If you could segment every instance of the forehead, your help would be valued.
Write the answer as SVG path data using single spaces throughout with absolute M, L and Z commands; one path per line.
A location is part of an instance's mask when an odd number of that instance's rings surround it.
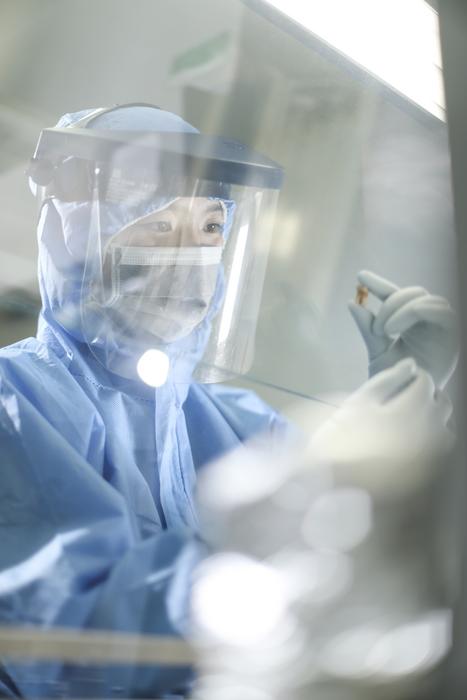
M 156 217 L 165 212 L 172 212 L 175 214 L 193 213 L 200 214 L 216 212 L 224 213 L 224 208 L 221 201 L 205 197 L 179 197 L 164 207 L 155 212 L 148 217 Z

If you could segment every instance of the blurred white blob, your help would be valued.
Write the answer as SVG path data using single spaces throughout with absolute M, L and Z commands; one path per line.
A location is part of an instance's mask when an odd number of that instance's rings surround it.
M 372 625 L 364 626 L 346 631 L 334 637 L 325 648 L 321 658 L 321 667 L 323 671 L 336 677 L 350 679 L 377 678 L 388 681 L 427 672 L 439 663 L 449 651 L 451 644 L 451 628 L 452 622 L 451 613 L 446 610 L 434 610 L 417 620 L 388 630 Z
M 214 555 L 204 562 L 198 569 L 192 595 L 193 617 L 202 634 L 204 632 L 214 640 L 233 645 L 253 645 L 265 639 L 279 627 L 287 623 L 287 606 L 288 602 L 282 577 L 271 568 L 242 555 L 230 553 Z
M 266 690 L 239 682 L 227 675 L 204 675 L 199 683 L 192 700 L 273 700 L 273 698 Z
M 168 356 L 163 351 L 156 349 L 149 349 L 142 355 L 137 364 L 137 371 L 140 378 L 148 385 L 152 387 L 159 387 L 165 384 L 169 373 L 170 363 Z
M 352 488 L 340 488 L 328 492 L 318 497 L 311 505 L 305 515 L 302 526 L 302 535 L 305 542 L 318 549 L 336 549 L 342 551 L 349 551 L 364 541 L 372 529 L 372 502 L 368 493 L 362 489 Z
M 358 679 L 370 676 L 372 672 L 368 660 L 368 655 L 382 637 L 382 630 L 369 625 L 363 627 L 353 628 L 337 635 L 329 641 L 322 653 L 320 666 L 325 673 L 336 677 L 346 679 Z
M 271 500 L 273 504 L 284 510 L 291 511 L 303 511 L 309 502 L 310 498 L 310 494 L 307 490 L 303 488 L 303 484 L 297 481 L 290 480 L 284 484 L 275 492 L 271 496 Z
M 298 454 L 290 454 L 287 469 L 287 477 L 271 495 L 271 502 L 282 510 L 286 511 L 305 512 L 310 502 L 320 494 L 334 488 L 334 480 L 332 472 L 328 465 L 315 464 L 303 458 L 303 453 Z M 285 465 L 282 470 L 286 471 Z
M 328 551 L 310 552 L 297 552 L 285 551 L 269 559 L 268 563 L 272 565 L 283 575 L 287 593 L 291 600 L 297 600 L 308 605 L 322 605 L 335 600 L 349 591 L 353 582 L 354 574 L 353 563 L 349 556 L 339 552 Z
M 423 618 L 413 623 L 403 625 L 385 634 L 377 643 L 369 656 L 369 662 L 374 672 L 391 678 L 397 676 L 426 672 L 438 663 L 444 657 L 451 647 L 452 639 L 451 633 L 452 617 L 448 610 L 433 611 Z
M 229 510 L 233 508 L 252 503 L 269 495 L 275 491 L 285 479 L 287 474 L 283 464 L 267 458 L 257 450 L 241 446 L 216 464 L 210 467 L 200 476 L 198 489 L 201 506 L 221 510 Z

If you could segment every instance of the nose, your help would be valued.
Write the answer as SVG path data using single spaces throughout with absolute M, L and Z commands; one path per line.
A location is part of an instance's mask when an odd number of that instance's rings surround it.
M 198 228 L 195 224 L 194 217 L 189 214 L 180 222 L 178 229 L 178 245 L 186 247 L 193 247 L 202 245 L 201 237 Z

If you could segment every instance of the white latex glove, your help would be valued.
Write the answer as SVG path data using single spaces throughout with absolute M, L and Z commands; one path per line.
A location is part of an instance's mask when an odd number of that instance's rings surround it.
M 368 351 L 370 377 L 383 370 L 393 366 L 399 360 L 410 357 L 414 359 L 419 366 L 429 372 L 438 387 L 443 388 L 455 370 L 458 357 L 458 347 L 456 315 L 445 298 L 431 294 L 421 287 L 411 287 L 399 288 L 387 280 L 369 271 L 363 271 L 358 274 L 358 282 L 363 285 L 383 303 L 376 314 L 354 302 L 350 302 L 349 309 L 362 335 Z
M 380 373 L 363 384 L 355 393 L 351 395 L 325 424 L 316 432 L 311 441 L 311 450 L 318 459 L 337 464 L 343 464 L 350 469 L 348 476 L 369 486 L 404 488 L 427 476 L 426 463 L 447 453 L 453 444 L 454 437 L 447 425 L 452 412 L 452 406 L 447 396 L 436 388 L 430 375 L 416 365 L 412 359 L 401 361 L 391 368 Z M 389 469 L 384 469 L 383 464 L 391 465 Z

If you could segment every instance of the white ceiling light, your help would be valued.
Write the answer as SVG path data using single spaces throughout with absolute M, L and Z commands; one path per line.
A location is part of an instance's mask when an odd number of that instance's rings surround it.
M 442 77 L 438 17 L 434 9 L 423 0 L 307 0 L 266 0 L 270 4 L 294 21 L 320 38 L 413 101 L 439 118 L 445 119 L 445 108 Z

